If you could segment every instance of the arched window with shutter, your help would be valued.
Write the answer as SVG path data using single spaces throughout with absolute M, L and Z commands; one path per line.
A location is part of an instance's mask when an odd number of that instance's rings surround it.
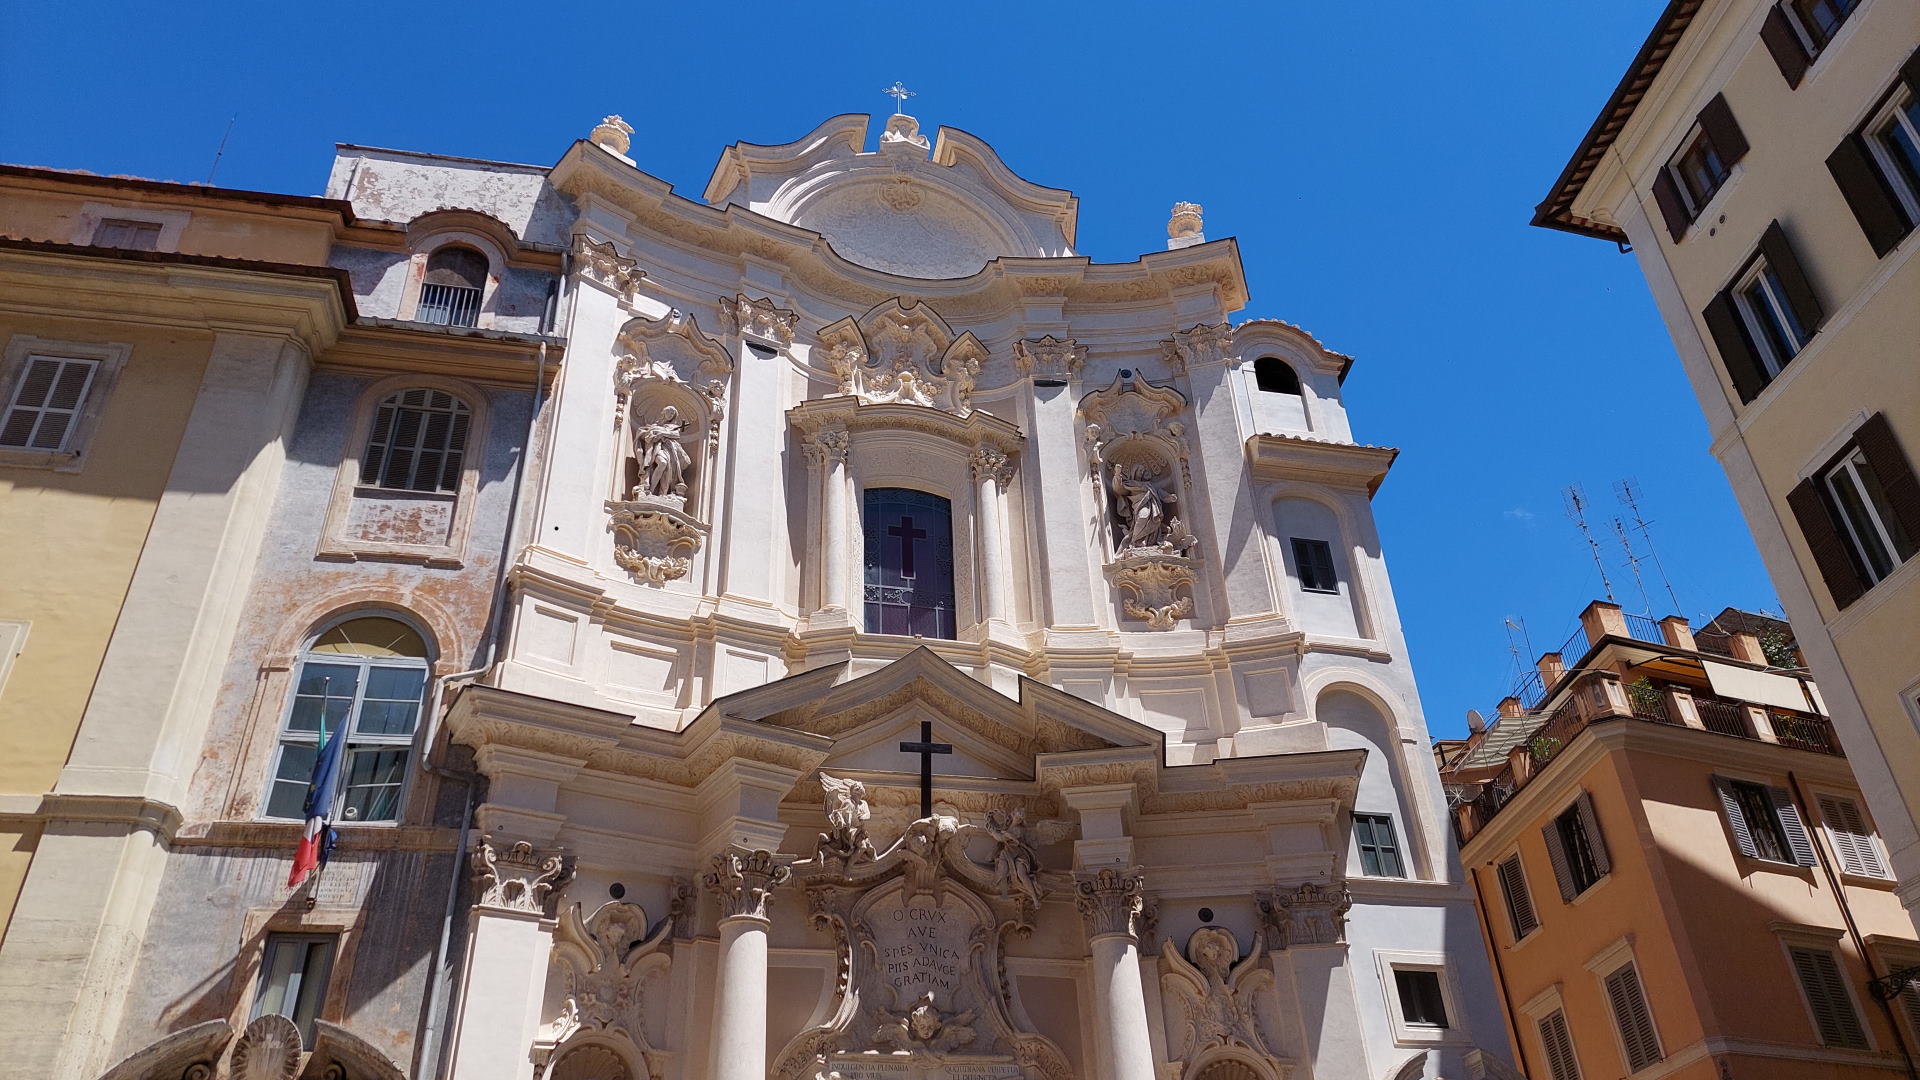
M 459 493 L 471 412 L 467 404 L 447 391 L 422 387 L 403 390 L 387 396 L 379 405 L 361 461 L 360 485 L 397 490 Z
M 476 326 L 489 270 L 488 258 L 475 248 L 450 244 L 434 251 L 428 258 L 415 320 L 436 325 Z

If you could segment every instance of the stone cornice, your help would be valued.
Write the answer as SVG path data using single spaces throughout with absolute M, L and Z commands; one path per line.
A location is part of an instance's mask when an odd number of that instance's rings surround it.
M 1399 451 L 1392 448 L 1329 441 L 1289 435 L 1254 435 L 1247 439 L 1247 454 L 1250 468 L 1256 479 L 1296 481 L 1365 490 L 1369 497 L 1378 491 Z
M 1018 427 L 1007 421 L 977 410 L 964 417 L 928 406 L 890 403 L 864 404 L 851 396 L 837 396 L 805 402 L 788 410 L 787 414 L 793 426 L 808 434 L 835 427 L 852 432 L 873 430 L 912 431 L 941 437 L 962 447 L 990 446 L 1006 454 L 1017 453 L 1026 440 Z
M 547 347 L 547 377 L 550 382 L 557 374 L 566 345 L 563 338 L 479 330 L 453 329 L 385 320 L 363 320 L 347 327 L 336 344 L 318 359 L 317 367 L 363 374 L 428 373 L 463 379 L 486 385 L 532 388 L 537 378 L 540 346 Z
M 183 823 L 183 816 L 178 808 L 169 803 L 139 796 L 97 795 L 50 792 L 43 796 L 34 818 L 43 823 L 101 823 L 151 831 L 165 843 L 169 844 Z

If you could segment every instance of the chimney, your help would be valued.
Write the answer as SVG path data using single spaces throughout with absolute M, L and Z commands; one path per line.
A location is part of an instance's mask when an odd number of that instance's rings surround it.
M 1674 649 L 1688 651 L 1697 651 L 1697 645 L 1687 619 L 1678 615 L 1672 615 L 1659 620 L 1658 624 L 1665 644 Z
M 1550 690 L 1566 672 L 1562 655 L 1558 652 L 1550 652 L 1541 655 L 1535 663 L 1541 678 L 1543 690 Z
M 1765 666 L 1770 666 L 1770 662 L 1765 654 L 1758 637 L 1750 632 L 1736 631 L 1729 635 L 1732 655 L 1737 659 Z
M 1513 696 L 1509 696 L 1502 699 L 1498 705 L 1498 715 L 1502 718 L 1511 718 L 1521 716 L 1524 710 L 1519 699 Z
M 1616 604 L 1605 601 L 1594 601 L 1583 611 L 1579 617 L 1590 647 L 1596 644 L 1606 636 L 1629 637 L 1622 609 Z
M 1177 250 L 1205 242 L 1203 230 L 1202 205 L 1190 202 L 1176 202 L 1173 207 L 1167 227 L 1168 237 L 1167 250 Z

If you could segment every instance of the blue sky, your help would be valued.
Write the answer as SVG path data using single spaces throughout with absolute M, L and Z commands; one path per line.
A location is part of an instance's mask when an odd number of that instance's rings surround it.
M 1773 607 L 1775 598 L 1708 444 L 1704 423 L 1633 260 L 1608 244 L 1530 228 L 1525 223 L 1651 27 L 1661 0 L 1231 5 L 839 3 L 713 6 L 554 2 L 522 5 L 0 4 L 10 55 L 0 70 L 0 160 L 178 180 L 204 180 L 229 117 L 238 116 L 216 179 L 223 186 L 318 194 L 336 141 L 546 164 L 610 111 L 634 124 L 638 164 L 696 199 L 722 147 L 733 140 L 784 143 L 838 112 L 890 110 L 879 89 L 904 79 L 926 129 L 951 124 L 987 139 L 1022 176 L 1079 194 L 1081 251 L 1114 262 L 1161 248 L 1171 202 L 1203 202 L 1209 237 L 1238 236 L 1254 300 L 1235 319 L 1266 316 L 1298 323 L 1357 360 L 1345 391 L 1358 439 L 1403 450 L 1375 505 L 1432 732 L 1458 734 L 1467 707 L 1491 708 L 1512 680 L 1506 619 L 1524 620 L 1536 652 L 1558 645 L 1600 585 L 1591 557 L 1563 513 L 1561 488 L 1584 485 L 1621 603 L 1645 608 L 1610 529 L 1616 479 L 1635 479 L 1683 612 L 1698 619 L 1725 606 Z M 1673 607 L 1650 576 L 1655 617 Z

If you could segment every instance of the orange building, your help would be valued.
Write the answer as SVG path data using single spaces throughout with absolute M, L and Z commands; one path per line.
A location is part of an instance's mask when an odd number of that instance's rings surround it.
M 1537 672 L 1467 739 L 1435 746 L 1521 1067 L 1536 1080 L 1607 1080 L 1624 1076 L 1746 1080 L 1911 1076 L 1920 1039 L 1920 990 L 1898 991 L 1887 975 L 1920 964 L 1920 945 L 1897 897 L 1886 851 L 1784 622 L 1729 610 L 1697 635 L 1682 617 L 1648 620 L 1596 601 L 1566 649 L 1541 656 Z

